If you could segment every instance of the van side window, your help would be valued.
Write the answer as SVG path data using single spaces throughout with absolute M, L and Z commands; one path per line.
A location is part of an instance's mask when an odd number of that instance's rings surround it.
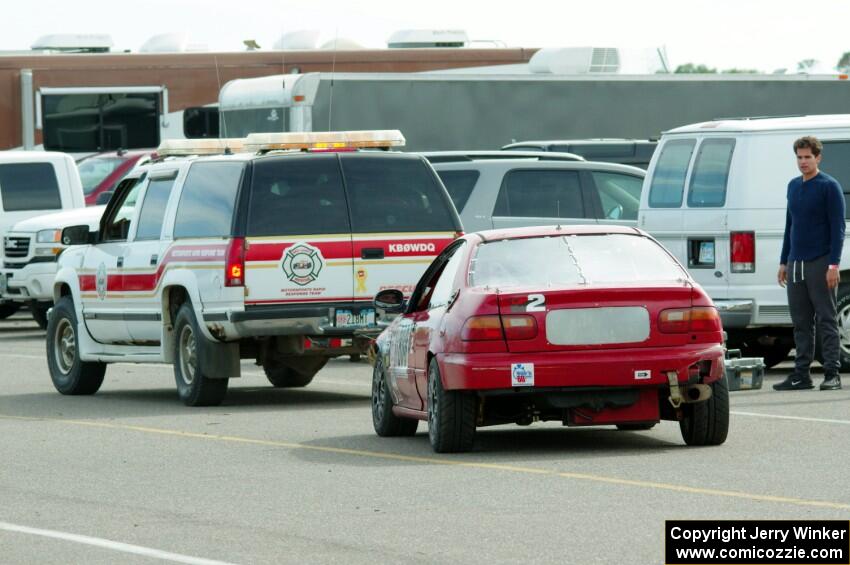
M 822 171 L 836 179 L 843 189 L 845 201 L 845 210 L 846 218 L 850 220 L 850 140 L 844 140 L 828 141 L 824 140 L 823 143 L 822 161 L 819 167 Z
M 481 173 L 475 170 L 453 170 L 451 171 L 439 171 L 438 175 L 445 186 L 454 204 L 457 211 L 461 212 L 469 198 Z
M 243 162 L 200 162 L 192 165 L 187 176 L 180 196 L 174 229 L 174 238 L 201 237 L 224 237 L 231 233 L 234 204 L 242 174 Z
M 649 194 L 649 206 L 653 208 L 675 208 L 681 206 L 685 180 L 688 167 L 694 148 L 696 140 L 692 139 L 670 140 L 663 146 L 652 177 Z
M 586 218 L 582 197 L 578 172 L 557 170 L 512 170 L 505 175 L 492 216 L 515 217 Z
M 0 198 L 2 198 L 2 209 L 7 212 L 33 210 L 53 210 L 62 209 L 59 188 L 54 168 L 51 163 L 10 163 L 0 165 Z
M 256 160 L 254 164 L 247 226 L 249 236 L 296 235 L 316 233 L 329 234 L 346 233 L 350 231 L 348 208 L 336 154 L 302 156 L 274 156 Z
M 735 139 L 706 139 L 700 145 L 691 176 L 688 197 L 688 207 L 722 207 L 725 203 L 726 192 L 730 166 L 735 144 Z
M 139 219 L 136 231 L 135 240 L 156 240 L 160 238 L 166 208 L 175 179 L 169 178 L 167 179 L 152 179 L 149 183 L 139 214 Z

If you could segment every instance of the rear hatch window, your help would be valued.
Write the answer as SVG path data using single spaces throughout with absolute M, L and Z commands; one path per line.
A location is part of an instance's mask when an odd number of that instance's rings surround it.
M 54 210 L 61 209 L 61 200 L 58 183 L 54 167 L 49 163 L 13 163 L 0 165 L 0 199 L 2 199 L 2 209 L 7 212 L 18 211 L 43 210 Z
M 414 157 L 385 156 L 363 153 L 361 154 L 341 155 L 342 169 L 351 209 L 352 232 L 359 233 L 444 231 L 455 231 L 459 229 L 459 222 L 444 188 L 430 166 L 422 159 Z

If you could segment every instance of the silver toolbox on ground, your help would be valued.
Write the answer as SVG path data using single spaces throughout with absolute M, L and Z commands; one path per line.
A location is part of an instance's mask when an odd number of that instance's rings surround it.
M 742 358 L 740 350 L 728 350 L 725 361 L 725 370 L 730 391 L 761 389 L 765 371 L 765 366 L 762 358 Z

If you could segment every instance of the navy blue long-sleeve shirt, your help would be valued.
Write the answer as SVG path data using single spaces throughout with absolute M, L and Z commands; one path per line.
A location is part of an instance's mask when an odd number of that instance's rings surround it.
M 790 261 L 808 261 L 829 254 L 829 264 L 838 264 L 841 256 L 845 232 L 845 201 L 841 186 L 834 178 L 820 171 L 815 177 L 804 182 L 802 177 L 796 177 L 789 182 L 787 193 L 787 205 L 786 222 L 780 264 L 786 264 Z

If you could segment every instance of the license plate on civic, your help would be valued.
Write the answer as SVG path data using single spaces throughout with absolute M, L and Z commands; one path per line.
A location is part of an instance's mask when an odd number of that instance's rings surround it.
M 351 310 L 341 309 L 337 309 L 335 313 L 335 327 L 341 327 L 364 326 L 373 326 L 376 324 L 375 317 L 375 309 L 370 308 L 366 309 L 362 309 L 356 314 Z

